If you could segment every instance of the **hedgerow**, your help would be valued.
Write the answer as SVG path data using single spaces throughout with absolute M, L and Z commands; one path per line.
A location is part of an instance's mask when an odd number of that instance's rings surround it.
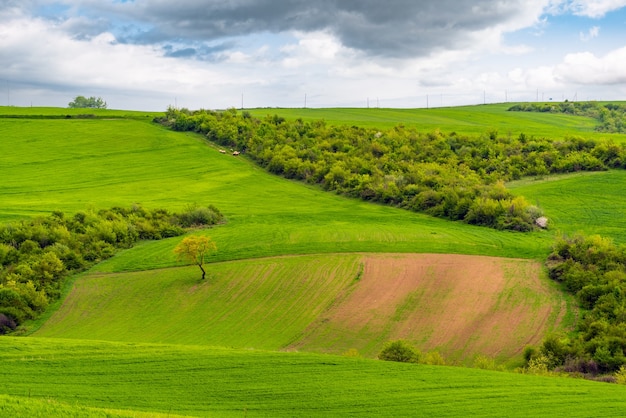
M 536 219 L 542 216 L 541 210 L 520 197 L 514 197 L 504 186 L 504 182 L 526 176 L 624 167 L 626 149 L 621 145 L 573 137 L 556 140 L 536 137 L 500 135 L 494 130 L 479 136 L 459 135 L 455 133 L 444 134 L 440 131 L 422 132 L 415 128 L 400 125 L 385 131 L 353 126 L 329 126 L 323 120 L 306 122 L 300 119 L 289 121 L 276 115 L 257 120 L 247 112 L 239 113 L 233 108 L 222 112 L 201 110 L 195 112 L 170 108 L 159 122 L 175 130 L 200 132 L 217 144 L 242 152 L 271 173 L 317 185 L 327 190 L 365 200 L 383 203 L 444 218 L 500 229 L 527 231 L 534 228 Z
M 547 369 L 592 376 L 616 372 L 626 365 L 626 247 L 616 245 L 609 239 L 598 236 L 577 236 L 563 237 L 557 240 L 546 264 L 550 278 L 561 283 L 565 290 L 575 295 L 582 309 L 581 318 L 578 322 L 576 331 L 573 336 L 559 336 L 553 335 L 546 338 L 538 350 L 526 349 L 525 358 L 528 364 L 540 358 Z

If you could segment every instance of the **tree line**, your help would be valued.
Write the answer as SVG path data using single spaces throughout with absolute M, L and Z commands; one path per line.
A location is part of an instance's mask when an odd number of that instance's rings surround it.
M 566 100 L 565 102 L 555 103 L 523 103 L 512 106 L 507 110 L 514 111 L 560 113 L 589 117 L 595 119 L 600 123 L 595 127 L 595 131 L 613 133 L 622 133 L 626 132 L 626 105 L 613 103 L 601 104 L 597 102 L 590 101 L 584 102 L 570 102 Z
M 550 278 L 562 284 L 564 290 L 574 295 L 582 309 L 575 332 L 572 336 L 562 336 L 554 335 L 545 339 L 539 349 L 528 348 L 525 354 L 527 362 L 539 359 L 547 369 L 592 376 L 616 372 L 626 366 L 626 246 L 614 244 L 612 240 L 597 235 L 589 236 L 576 235 L 569 237 L 565 236 L 557 240 L 546 263 Z
M 542 137 L 501 135 L 495 130 L 474 136 L 451 133 L 446 134 L 438 130 L 427 132 L 401 125 L 385 130 L 352 126 L 332 126 L 321 120 L 306 122 L 301 119 L 290 121 L 276 115 L 259 119 L 233 109 L 219 112 L 205 110 L 193 111 L 169 108 L 165 116 L 156 120 L 174 130 L 199 132 L 217 144 L 240 151 L 270 172 L 320 186 L 326 190 L 365 200 L 387 204 L 443 218 L 501 229 L 524 231 L 532 230 L 543 211 L 523 198 L 514 196 L 504 187 L 504 182 L 530 176 L 626 167 L 626 151 L 625 146 L 608 141 L 599 141 L 572 136 L 557 140 Z
M 184 234 L 188 228 L 216 224 L 223 221 L 223 215 L 213 206 L 203 207 L 190 204 L 182 213 L 171 213 L 165 209 L 146 209 L 137 204 L 129 208 L 115 207 L 104 210 L 85 210 L 68 217 L 58 210 L 49 215 L 0 225 L 0 335 L 12 331 L 26 320 L 34 319 L 46 309 L 50 302 L 59 298 L 63 279 L 69 275 L 83 270 L 113 255 L 118 249 L 130 247 L 139 240 L 155 240 Z

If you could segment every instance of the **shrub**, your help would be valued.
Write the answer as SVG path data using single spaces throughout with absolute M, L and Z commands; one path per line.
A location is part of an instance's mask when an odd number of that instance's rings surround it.
M 213 225 L 223 221 L 223 216 L 219 210 L 212 205 L 205 207 L 200 207 L 196 205 L 189 205 L 178 217 L 178 221 L 181 226 L 186 228 L 188 227 L 206 225 Z
M 492 358 L 483 355 L 479 355 L 474 359 L 473 366 L 477 368 L 485 370 L 500 371 L 504 371 L 504 367 L 502 365 L 498 365 L 496 361 Z
M 420 359 L 420 353 L 406 341 L 402 340 L 397 340 L 395 341 L 391 341 L 386 343 L 378 356 L 379 360 L 402 362 L 417 363 Z
M 626 366 L 621 366 L 619 370 L 615 373 L 615 381 L 617 384 L 626 385 Z
M 432 352 L 427 352 L 420 361 L 422 364 L 431 365 L 446 365 L 446 362 L 443 356 L 437 351 L 430 351 Z

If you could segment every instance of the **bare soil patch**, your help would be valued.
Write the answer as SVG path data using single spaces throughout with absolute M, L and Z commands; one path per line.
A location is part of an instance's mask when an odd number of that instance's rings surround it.
M 385 341 L 403 338 L 412 342 L 422 351 L 439 350 L 446 358 L 457 361 L 465 361 L 479 354 L 507 358 L 520 354 L 526 345 L 539 343 L 546 334 L 560 326 L 566 311 L 566 304 L 562 296 L 541 274 L 541 265 L 533 261 L 477 256 L 429 254 L 374 254 L 362 256 L 363 274 L 350 293 L 337 302 L 314 324 L 292 348 L 340 352 L 356 347 L 363 355 L 375 356 Z

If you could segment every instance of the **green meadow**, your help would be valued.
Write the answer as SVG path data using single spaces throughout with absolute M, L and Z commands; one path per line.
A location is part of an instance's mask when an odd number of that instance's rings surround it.
M 544 255 L 550 239 L 542 232 L 527 235 L 494 231 L 459 223 L 453 223 L 418 214 L 341 197 L 298 183 L 267 174 L 245 159 L 222 154 L 198 135 L 171 132 L 155 125 L 131 120 L 44 120 L 0 119 L 0 162 L 5 174 L 1 179 L 0 220 L 8 220 L 60 210 L 69 214 L 91 207 L 104 208 L 140 203 L 148 208 L 163 207 L 176 211 L 190 204 L 214 204 L 227 216 L 228 224 L 209 232 L 220 248 L 215 260 L 227 260 L 290 254 L 361 251 L 462 253 L 534 258 Z M 141 245 L 98 267 L 104 271 L 140 270 L 174 265 L 175 239 Z
M 538 205 L 545 208 L 553 230 L 567 234 L 583 233 L 590 235 L 597 234 L 610 237 L 617 243 L 626 244 L 626 208 L 624 198 L 624 188 L 626 184 L 626 170 L 612 170 L 607 172 L 579 173 L 541 178 L 534 178 L 517 181 L 509 184 L 509 188 L 515 193 L 523 196 Z
M 211 235 L 219 250 L 211 257 L 207 282 L 199 282 L 198 267 L 178 263 L 172 251 L 182 237 L 143 242 L 69 280 L 63 297 L 46 316 L 30 326 L 31 337 L 0 337 L 0 416 L 369 416 L 621 416 L 626 405 L 626 387 L 568 378 L 543 377 L 456 367 L 412 365 L 316 353 L 278 351 L 302 335 L 310 321 L 333 304 L 343 288 L 349 288 L 359 274 L 359 253 L 424 253 L 461 254 L 544 260 L 556 235 L 563 233 L 600 233 L 624 244 L 625 172 L 619 171 L 526 179 L 508 186 L 542 208 L 550 221 L 550 229 L 526 234 L 493 230 L 351 199 L 268 174 L 243 157 L 225 155 L 199 135 L 169 131 L 151 122 L 155 112 L 0 107 L 0 223 L 60 210 L 66 213 L 139 203 L 148 208 L 162 207 L 175 211 L 194 203 L 217 206 L 227 219 L 226 224 L 196 232 Z M 593 133 L 594 120 L 574 116 L 507 112 L 508 104 L 430 109 L 250 109 L 253 115 L 279 114 L 284 117 L 387 128 L 401 123 L 431 130 L 479 135 L 494 129 L 503 134 L 524 134 L 560 138 L 569 135 L 624 141 L 624 135 Z M 568 307 L 570 327 L 577 311 Z M 273 306 L 261 312 L 254 306 Z M 323 280 L 333 274 L 337 281 Z M 211 309 L 201 306 L 210 301 Z
M 542 377 L 455 367 L 415 365 L 309 353 L 295 353 L 217 348 L 200 346 L 140 344 L 10 337 L 0 339 L 0 387 L 3 393 L 0 398 L 0 411 L 32 411 L 34 416 L 46 416 L 45 412 L 56 408 L 60 416 L 119 416 L 109 410 L 127 410 L 140 417 L 141 413 L 195 416 L 431 416 L 450 417 L 468 414 L 475 416 L 510 417 L 546 416 L 565 417 L 621 416 L 626 405 L 626 387 L 566 378 Z M 64 410 L 77 405 L 76 412 L 64 415 Z
M 592 134 L 596 137 L 610 138 L 619 137 L 622 141 L 625 135 L 601 134 L 593 132 L 597 122 L 590 118 L 561 114 L 554 114 L 531 112 L 506 112 L 515 103 L 502 103 L 490 105 L 449 107 L 424 109 L 354 108 L 332 108 L 320 109 L 312 108 L 274 109 L 249 109 L 250 113 L 258 117 L 277 114 L 288 119 L 318 120 L 322 119 L 331 124 L 343 124 L 383 128 L 390 128 L 397 125 L 416 126 L 425 131 L 432 131 L 438 129 L 445 133 L 454 132 L 461 134 L 483 134 L 489 131 L 497 131 L 502 135 L 517 135 L 524 133 L 529 136 L 553 138 L 562 138 L 567 135 L 584 135 Z

